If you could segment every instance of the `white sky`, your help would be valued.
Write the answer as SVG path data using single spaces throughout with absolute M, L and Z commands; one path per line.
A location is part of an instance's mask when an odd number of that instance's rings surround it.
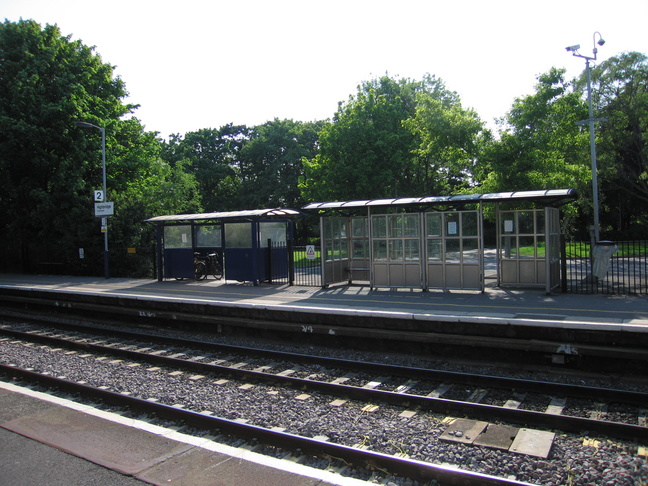
M 599 31 L 607 43 L 599 49 L 599 61 L 628 50 L 648 54 L 648 0 L 546 0 L 540 1 L 512 0 L 231 0 L 114 0 L 101 2 L 85 0 L 0 0 L 0 18 L 9 20 L 34 19 L 42 25 L 57 24 L 63 33 L 94 47 L 105 62 L 116 66 L 130 94 L 129 102 L 142 105 L 134 114 L 152 131 L 167 139 L 170 133 L 184 133 L 204 128 L 218 128 L 228 123 L 256 126 L 274 118 L 308 121 L 332 118 L 339 102 L 356 93 L 357 84 L 384 74 L 420 80 L 427 72 L 444 80 L 447 89 L 458 92 L 464 106 L 474 108 L 483 120 L 490 122 L 508 112 L 515 98 L 533 93 L 537 76 L 554 66 L 567 68 L 568 80 L 583 71 L 585 62 L 566 53 L 565 46 L 581 44 L 581 54 L 592 55 L 594 31 Z

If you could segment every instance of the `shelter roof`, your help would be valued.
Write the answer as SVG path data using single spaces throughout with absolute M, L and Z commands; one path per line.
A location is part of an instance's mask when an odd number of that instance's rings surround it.
M 206 213 L 171 215 L 165 215 L 153 217 L 145 220 L 147 222 L 171 222 L 194 221 L 219 220 L 232 219 L 257 219 L 266 217 L 289 216 L 296 216 L 302 213 L 292 209 L 276 208 L 274 209 L 262 209 L 234 211 Z
M 370 207 L 423 205 L 428 206 L 454 204 L 468 204 L 480 202 L 526 201 L 542 204 L 548 206 L 557 206 L 565 203 L 570 199 L 574 199 L 578 196 L 574 189 L 556 189 L 552 190 L 522 191 L 479 194 L 464 194 L 449 196 L 436 196 L 382 199 L 350 201 L 320 202 L 312 203 L 303 207 L 304 210 L 319 210 Z

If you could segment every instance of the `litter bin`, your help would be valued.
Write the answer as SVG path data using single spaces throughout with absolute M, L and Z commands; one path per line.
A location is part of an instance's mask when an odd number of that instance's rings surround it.
M 618 247 L 614 242 L 606 240 L 596 242 L 592 254 L 593 262 L 592 273 L 596 278 L 601 279 L 605 278 L 608 270 L 611 256 L 618 251 Z

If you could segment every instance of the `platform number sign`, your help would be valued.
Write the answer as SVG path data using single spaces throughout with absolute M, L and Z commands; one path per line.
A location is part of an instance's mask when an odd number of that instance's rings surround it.
M 315 249 L 314 245 L 306 245 L 306 253 L 307 259 L 315 259 Z
M 94 193 L 94 201 L 97 202 L 104 202 L 104 191 L 102 190 L 95 190 Z

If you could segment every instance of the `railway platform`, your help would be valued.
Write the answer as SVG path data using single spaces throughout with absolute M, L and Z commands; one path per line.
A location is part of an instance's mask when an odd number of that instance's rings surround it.
M 367 483 L 323 471 L 316 473 L 298 465 L 214 445 L 210 440 L 198 441 L 179 432 L 161 428 L 5 383 L 0 382 L 0 484 L 29 485 L 35 484 L 66 485 L 104 484 L 109 485 L 127 485 L 136 484 L 265 486 L 270 485 L 358 485 Z M 224 303 L 228 305 L 339 314 L 370 313 L 377 315 L 413 315 L 435 318 L 484 320 L 503 323 L 517 321 L 539 326 L 575 324 L 598 327 L 621 332 L 625 329 L 648 332 L 648 299 L 640 296 L 545 294 L 544 290 L 487 288 L 485 292 L 423 292 L 419 290 L 372 290 L 362 285 L 327 288 L 266 285 L 253 286 L 235 282 L 216 281 L 120 279 L 35 275 L 0 274 L 0 288 L 64 292 L 79 294 L 123 296 L 136 299 L 190 302 L 197 304 Z
M 460 318 L 477 318 L 504 321 L 528 321 L 542 326 L 549 322 L 576 322 L 613 328 L 618 325 L 648 327 L 648 297 L 642 296 L 568 294 L 558 293 L 547 295 L 543 289 L 502 289 L 488 286 L 484 292 L 472 291 L 424 291 L 407 289 L 391 290 L 373 290 L 363 285 L 341 286 L 327 288 L 263 284 L 256 286 L 235 282 L 210 279 L 201 281 L 134 279 L 8 274 L 0 274 L 0 288 L 15 288 L 116 296 L 121 295 L 138 299 L 191 301 L 197 303 L 226 303 L 230 305 L 280 308 L 286 310 L 311 310 L 315 312 L 371 312 L 380 314 L 434 316 Z

